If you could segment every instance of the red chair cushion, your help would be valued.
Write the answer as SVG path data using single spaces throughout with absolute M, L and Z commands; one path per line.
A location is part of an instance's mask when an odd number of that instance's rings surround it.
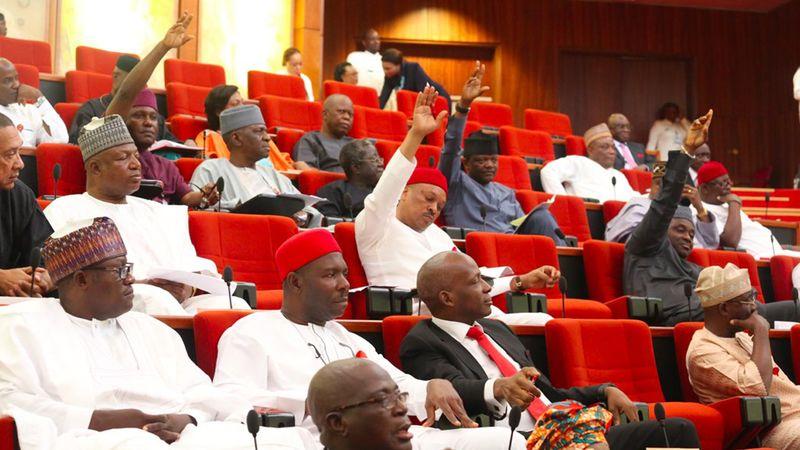
M 208 129 L 208 121 L 204 118 L 180 114 L 170 117 L 169 122 L 170 129 L 175 136 L 182 141 L 196 138 L 198 134 Z
M 604 222 L 607 223 L 616 217 L 624 206 L 625 206 L 626 202 L 613 200 L 608 200 L 603 203 L 603 210 Z
M 550 134 L 565 137 L 572 135 L 572 130 L 570 118 L 565 114 L 555 112 L 533 109 L 526 109 L 524 112 L 524 118 L 525 128 L 532 130 L 544 131 Z
M 593 240 L 583 242 L 583 255 L 584 267 L 592 269 L 585 271 L 585 277 L 590 298 L 604 302 L 610 301 L 623 295 L 623 275 L 622 271 L 624 264 L 624 244 Z
M 39 72 L 38 67 L 28 64 L 16 63 L 15 67 L 17 70 L 20 83 L 32 86 L 38 89 L 40 87 Z
M 257 309 L 262 310 L 280 310 L 282 305 L 283 295 L 283 290 L 257 290 Z
M 78 46 L 76 49 L 76 70 L 81 71 L 98 73 L 106 75 L 111 75 L 118 59 L 123 53 L 99 49 L 86 46 Z M 138 58 L 138 55 L 130 54 L 131 55 Z
M 685 402 L 662 402 L 665 412 L 665 417 L 680 417 L 691 421 L 697 430 L 700 440 L 700 448 L 711 450 L 713 449 L 720 450 L 724 449 L 725 437 L 725 417 L 719 411 L 714 408 L 697 403 Z M 655 416 L 653 403 L 649 407 L 651 418 Z
M 205 108 L 204 103 L 206 98 L 211 90 L 209 87 L 195 86 L 178 82 L 172 82 L 166 84 L 167 98 L 167 106 L 168 118 L 178 114 L 182 114 L 200 117 L 205 117 Z
M 10 416 L 0 416 L 0 450 L 15 450 L 19 449 L 19 443 L 17 437 L 17 432 L 14 419 Z
M 89 72 L 73 71 L 67 71 L 65 78 L 65 87 L 66 101 L 74 103 L 83 103 L 91 99 L 100 97 L 110 93 L 112 88 L 112 76 L 108 75 Z
M 511 126 L 501 126 L 499 133 L 500 154 L 520 157 L 528 156 L 541 158 L 546 161 L 550 161 L 555 158 L 552 140 L 548 133 L 541 131 L 535 131 L 518 128 Z
M 565 136 L 565 142 L 566 154 L 568 155 L 587 156 L 585 143 L 582 137 L 573 135 Z
M 80 103 L 58 103 L 54 105 L 54 108 L 59 115 L 66 126 L 69 130 L 74 120 L 74 117 L 78 110 L 80 109 L 81 105 Z
M 390 316 L 383 319 L 381 328 L 382 332 L 384 347 L 383 355 L 388 360 L 396 367 L 402 370 L 402 366 L 399 355 L 402 342 L 405 337 L 412 328 L 420 321 L 429 318 L 428 316 L 408 315 L 398 315 L 396 316 Z
M 275 143 L 279 150 L 284 153 L 292 154 L 295 145 L 302 137 L 305 133 L 304 131 L 290 128 L 278 128 L 276 137 L 275 138 Z
M 213 379 L 215 371 L 218 352 L 218 343 L 221 337 L 228 328 L 241 318 L 254 312 L 247 310 L 212 310 L 210 311 L 203 311 L 195 315 L 193 319 L 193 324 L 196 360 L 197 365 L 210 377 Z
M 419 146 L 415 157 L 417 161 L 418 166 L 423 167 L 438 167 L 441 151 L 439 147 L 424 144 Z M 378 153 L 386 164 L 392 158 L 401 144 L 402 142 L 382 140 L 376 140 L 375 146 Z M 434 165 L 430 165 L 432 161 Z
M 355 237 L 355 228 L 354 223 L 337 223 L 334 228 L 334 236 L 341 248 L 343 256 L 348 267 L 348 279 L 351 289 L 368 285 L 368 281 L 359 257 Z M 345 312 L 341 318 L 367 319 L 366 296 L 365 290 L 355 293 L 351 293 L 349 299 L 349 303 Z
M 202 159 L 198 158 L 180 158 L 174 161 L 186 183 L 189 183 L 196 169 L 203 161 Z
M 283 127 L 296 129 L 306 131 L 313 131 L 320 130 L 322 125 L 322 106 L 318 103 L 305 101 L 304 99 L 299 99 L 280 97 L 272 95 L 264 95 L 259 98 L 259 106 L 268 128 Z
M 405 90 L 397 90 L 397 110 L 403 113 L 409 118 L 413 117 L 413 112 L 418 93 L 413 91 Z M 438 96 L 435 101 L 432 113 L 436 116 L 442 111 L 447 111 L 448 107 L 447 101 L 443 97 Z
M 755 259 L 750 255 L 744 252 L 713 250 L 695 248 L 687 259 L 703 267 L 716 266 L 724 267 L 727 263 L 731 263 L 740 268 L 747 268 L 749 274 L 752 287 L 757 290 L 759 300 L 763 303 L 764 299 Z
M 195 86 L 211 88 L 226 83 L 225 71 L 223 67 L 219 65 L 202 63 L 176 59 L 167 59 L 164 62 L 165 84 L 177 82 Z
M 632 188 L 637 191 L 644 194 L 650 187 L 652 183 L 652 173 L 644 170 L 636 170 L 622 169 L 621 171 L 626 177 Z
M 299 189 L 302 193 L 315 196 L 320 188 L 333 181 L 346 179 L 346 175 L 342 173 L 314 170 L 305 170 L 300 173 L 298 179 Z
M 323 81 L 323 94 L 324 98 L 334 94 L 341 94 L 350 98 L 354 105 L 359 106 L 380 109 L 378 96 L 376 91 L 372 88 L 364 86 L 360 86 L 329 80 Z
M 498 169 L 494 181 L 502 184 L 514 189 L 532 189 L 532 186 L 527 164 L 522 158 L 512 156 L 498 155 Z
M 513 125 L 513 113 L 510 106 L 502 103 L 480 102 L 473 102 L 467 119 L 478 122 L 482 125 L 498 128 L 505 126 L 509 126 Z
M 700 401 L 694 392 L 689 380 L 686 362 L 686 356 L 688 352 L 688 347 L 695 332 L 704 326 L 702 322 L 683 322 L 677 324 L 673 330 L 676 360 L 683 400 L 693 402 Z
M 385 111 L 378 109 L 356 106 L 355 105 L 354 110 L 353 125 L 350 131 L 349 135 L 357 139 L 368 138 L 397 141 L 401 141 L 404 139 L 408 129 L 406 117 L 403 113 L 395 111 Z
M 792 272 L 795 266 L 800 262 L 800 258 L 783 255 L 775 255 L 770 260 L 771 276 L 775 300 L 788 300 L 793 299 L 793 293 Z
M 52 73 L 52 62 L 51 45 L 47 42 L 6 37 L 0 37 L 0 56 L 8 59 L 14 63 L 27 64 L 36 66 L 40 72 L 47 73 Z
M 58 196 L 84 193 L 86 189 L 86 175 L 82 155 L 78 146 L 67 144 L 60 144 L 46 143 L 38 146 L 36 156 L 39 195 L 54 195 L 55 183 L 53 177 L 53 169 L 56 163 L 61 164 L 61 177 L 58 184 Z
M 275 74 L 258 71 L 248 71 L 248 94 L 250 98 L 255 99 L 265 95 L 270 95 L 291 98 L 304 101 L 308 98 L 302 78 L 294 76 Z
M 588 218 L 585 206 L 582 199 L 577 197 L 564 195 L 557 195 L 553 203 L 550 205 L 549 210 L 556 220 L 561 230 L 567 235 L 574 236 L 581 242 L 591 239 L 591 231 L 589 227 Z M 539 204 L 546 201 L 553 196 L 551 194 L 534 191 L 527 189 L 517 189 L 516 196 L 524 212 L 529 212 Z

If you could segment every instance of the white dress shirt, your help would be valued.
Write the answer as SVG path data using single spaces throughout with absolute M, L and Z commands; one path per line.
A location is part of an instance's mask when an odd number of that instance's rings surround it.
M 664 119 L 658 120 L 654 122 L 649 133 L 649 137 L 646 150 L 659 150 L 659 160 L 664 161 L 668 161 L 668 152 L 680 149 L 685 138 L 690 125 L 684 117 L 677 123 Z
M 23 141 L 23 147 L 35 147 L 43 143 L 67 143 L 69 138 L 67 128 L 62 119 L 43 95 L 36 104 L 26 104 L 14 103 L 6 106 L 0 105 L 0 112 L 11 120 L 17 128 Z M 44 127 L 45 123 L 49 128 L 49 134 Z
M 355 67 L 358 72 L 358 85 L 370 87 L 376 90 L 379 96 L 383 87 L 385 77 L 382 65 L 382 57 L 380 52 L 374 53 L 366 51 L 353 51 L 347 57 L 347 61 Z
M 697 171 L 690 167 L 689 170 L 689 175 L 691 179 L 694 186 L 697 186 L 697 177 L 698 175 Z
M 545 191 L 552 194 L 561 195 L 571 195 L 586 198 L 593 198 L 602 203 L 608 200 L 617 200 L 626 202 L 632 197 L 639 194 L 632 189 L 627 179 L 623 173 L 613 168 L 604 169 L 600 164 L 587 157 L 575 155 L 571 155 L 549 162 L 541 171 L 541 181 Z M 611 181 L 616 178 L 616 185 Z
M 787 255 L 796 257 L 800 257 L 800 252 L 792 251 L 783 249 L 770 230 L 757 221 L 753 221 L 742 211 L 740 211 L 741 229 L 741 237 L 737 248 L 743 249 L 757 259 L 766 258 L 770 258 L 774 255 Z M 716 205 L 703 202 L 704 208 L 715 215 L 718 232 L 721 236 L 729 215 L 729 205 L 726 203 L 720 205 Z

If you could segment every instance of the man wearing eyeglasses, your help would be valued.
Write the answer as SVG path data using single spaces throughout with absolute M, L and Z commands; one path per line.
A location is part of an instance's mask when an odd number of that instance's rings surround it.
M 712 403 L 734 396 L 775 396 L 781 399 L 781 422 L 763 437 L 763 444 L 768 447 L 787 450 L 800 448 L 800 386 L 794 384 L 776 364 L 772 357 L 769 337 L 769 324 L 756 308 L 756 292 L 751 285 L 748 271 L 729 263 L 725 268 L 713 266 L 704 269 L 700 274 L 696 290 L 704 310 L 705 326 L 695 333 L 689 346 L 686 359 L 689 379 L 696 394 L 702 403 Z

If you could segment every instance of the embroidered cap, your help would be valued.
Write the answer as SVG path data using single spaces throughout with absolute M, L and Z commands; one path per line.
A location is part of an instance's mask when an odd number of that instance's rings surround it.
M 740 269 L 735 264 L 728 263 L 724 268 L 717 266 L 712 266 L 704 268 L 700 273 L 695 291 L 700 299 L 702 307 L 706 308 L 726 302 L 741 295 L 751 292 L 752 288 L 749 276 L 747 269 Z
M 113 220 L 106 217 L 100 217 L 92 219 L 91 223 L 86 221 L 74 222 L 64 229 L 55 234 L 43 244 L 42 255 L 44 264 L 53 282 L 56 283 L 76 271 L 108 259 L 126 255 L 127 251 L 121 236 Z
M 100 118 L 95 117 L 86 125 L 81 130 L 78 140 L 84 162 L 104 151 L 114 147 L 126 144 L 135 144 L 124 121 L 120 115 L 113 115 Z

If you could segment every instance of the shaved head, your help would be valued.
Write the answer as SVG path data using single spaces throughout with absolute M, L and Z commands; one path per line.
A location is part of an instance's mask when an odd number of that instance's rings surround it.
M 423 264 L 418 273 L 416 285 L 418 292 L 419 299 L 424 302 L 431 310 L 438 309 L 439 305 L 439 295 L 441 291 L 451 291 L 454 281 L 448 274 L 451 265 L 456 265 L 466 263 L 465 259 L 470 257 L 459 252 L 445 251 L 437 254 L 432 257 Z
M 354 111 L 353 103 L 349 97 L 341 94 L 334 94 L 327 97 L 323 104 L 323 110 L 322 117 L 323 121 L 322 132 L 338 139 L 342 138 L 349 133 L 352 126 Z
M 449 251 L 436 254 L 422 265 L 418 273 L 417 280 L 417 289 L 419 298 L 427 305 L 433 316 L 438 318 L 470 324 L 490 314 L 492 302 L 489 293 L 492 287 L 482 278 L 478 264 L 469 256 L 460 252 Z
M 20 85 L 17 70 L 13 63 L 7 59 L 0 57 L 0 105 L 6 106 L 17 102 L 18 92 Z
M 357 358 L 351 358 L 332 362 L 326 365 L 315 374 L 310 383 L 307 399 L 309 413 L 317 426 L 322 432 L 325 425 L 325 416 L 334 409 L 345 405 L 353 401 L 359 394 L 363 395 L 363 385 L 371 382 L 376 379 L 380 380 L 391 379 L 386 371 L 376 364 L 367 359 Z

